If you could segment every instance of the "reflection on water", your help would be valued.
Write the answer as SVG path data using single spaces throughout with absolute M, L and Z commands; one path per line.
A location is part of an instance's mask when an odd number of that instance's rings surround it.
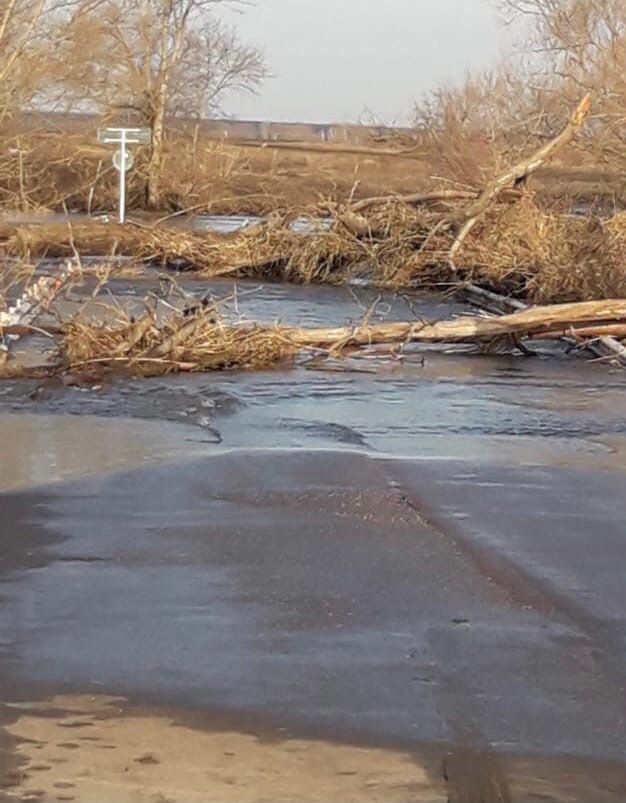
M 235 232 L 253 225 L 257 225 L 263 222 L 264 218 L 255 216 L 233 215 L 228 216 L 222 215 L 194 215 L 194 216 L 179 218 L 179 225 L 190 226 L 193 230 L 204 231 L 213 231 L 225 234 Z M 333 222 L 331 218 L 314 219 L 299 217 L 290 222 L 290 227 L 293 231 L 305 234 L 320 229 L 329 229 Z
M 130 469 L 153 462 L 197 456 L 205 451 L 203 446 L 196 441 L 189 441 L 190 428 L 179 425 L 121 418 L 113 419 L 84 416 L 0 414 L 0 438 L 2 445 L 2 459 L 0 463 L 0 490 L 5 491 L 83 477 L 91 474 Z

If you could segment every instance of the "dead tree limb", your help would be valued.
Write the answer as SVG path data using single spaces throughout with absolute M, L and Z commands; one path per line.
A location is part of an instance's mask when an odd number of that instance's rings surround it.
M 416 205 L 449 201 L 470 200 L 478 198 L 478 193 L 474 191 L 452 190 L 443 190 L 426 193 L 415 193 L 404 195 L 396 195 L 392 194 L 383 196 L 376 196 L 352 203 L 350 208 L 354 212 L 362 212 L 376 206 L 380 206 L 390 203 L 403 203 L 409 205 Z
M 539 169 L 544 163 L 572 141 L 585 123 L 591 109 L 591 95 L 586 95 L 572 115 L 568 123 L 561 133 L 543 146 L 532 155 L 524 159 L 501 174 L 488 184 L 474 203 L 469 206 L 465 211 L 463 224 L 449 252 L 449 264 L 456 272 L 455 258 L 467 237 L 492 202 L 508 187 L 513 183 L 526 178 Z
M 476 200 L 465 211 L 464 222 L 449 252 L 448 260 L 450 268 L 456 273 L 455 258 L 467 237 L 493 201 L 503 192 L 510 189 L 510 184 L 527 178 L 541 168 L 545 162 L 574 139 L 584 124 L 591 110 L 591 96 L 586 95 L 572 115 L 567 125 L 559 135 L 547 143 L 530 157 L 521 161 L 503 173 L 487 186 Z M 507 298 L 483 289 L 472 283 L 467 283 L 461 290 L 472 302 L 489 309 L 497 308 L 501 311 L 529 309 L 523 302 Z M 599 356 L 612 356 L 618 358 L 622 364 L 626 364 L 626 348 L 609 333 L 580 345 Z M 572 338 L 563 334 L 564 341 L 572 345 Z
M 363 212 L 377 206 L 381 206 L 391 203 L 399 203 L 414 206 L 460 201 L 468 201 L 477 200 L 479 196 L 479 191 L 465 190 L 442 190 L 425 193 L 415 193 L 403 195 L 393 194 L 368 198 L 352 203 L 350 207 L 353 212 Z M 522 197 L 520 190 L 510 189 L 503 191 L 507 199 L 518 200 Z
M 197 331 L 201 330 L 206 322 L 205 315 L 202 311 L 190 317 L 189 320 L 178 329 L 166 337 L 164 341 L 143 354 L 146 358 L 162 358 L 171 354 L 183 343 L 193 337 Z
M 80 267 L 73 264 L 68 260 L 64 269 L 57 275 L 53 277 L 42 276 L 28 284 L 19 298 L 5 311 L 0 311 L 0 362 L 4 362 L 7 358 L 12 340 L 5 339 L 5 334 L 9 334 L 8 330 L 13 329 L 10 335 L 13 340 L 19 339 L 23 332 L 33 333 L 35 323 L 39 316 L 48 311 L 51 305 L 60 292 L 72 282 L 80 273 Z
M 424 342 L 474 343 L 506 336 L 559 338 L 566 334 L 576 334 L 576 329 L 581 329 L 585 334 L 600 337 L 604 335 L 603 325 L 610 326 L 612 332 L 617 324 L 626 325 L 626 299 L 607 300 L 533 307 L 510 314 L 494 317 L 473 316 L 429 323 L 419 322 L 404 322 L 352 327 L 309 329 L 285 328 L 280 331 L 299 347 L 334 348 L 340 345 L 360 346 L 383 343 Z

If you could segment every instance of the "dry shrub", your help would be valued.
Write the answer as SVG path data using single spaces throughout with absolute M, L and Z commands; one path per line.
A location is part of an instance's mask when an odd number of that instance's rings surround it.
M 318 230 L 308 234 L 301 234 L 284 227 L 259 227 L 258 231 L 239 239 L 241 265 L 246 265 L 243 274 L 254 274 L 261 273 L 289 281 L 309 283 L 320 282 L 335 284 L 344 282 L 356 267 L 362 265 L 366 259 L 366 247 L 354 237 L 348 237 L 336 230 L 326 231 Z
M 190 231 L 186 229 L 163 226 L 154 227 L 130 224 L 122 226 L 91 221 L 70 226 L 64 223 L 43 225 L 19 225 L 5 230 L 4 253 L 25 258 L 59 258 L 72 256 L 75 249 L 82 254 L 98 256 L 125 256 L 153 264 L 193 270 L 206 276 L 215 277 L 227 274 L 251 275 L 261 273 L 295 281 L 339 281 L 345 274 L 334 275 L 347 265 L 363 259 L 365 252 L 355 239 L 333 232 L 318 230 L 306 235 L 295 232 L 286 224 L 252 226 L 234 234 Z
M 537 303 L 552 303 L 622 297 L 626 296 L 626 215 L 620 214 L 605 221 L 596 217 L 565 215 L 539 208 L 529 196 L 519 204 L 509 207 L 495 207 L 476 228 L 465 244 L 459 259 L 475 280 L 488 283 L 505 292 L 510 291 Z
M 178 227 L 87 223 L 13 227 L 5 232 L 4 253 L 24 259 L 72 256 L 75 248 L 81 253 L 99 256 L 124 255 L 142 262 L 194 271 L 204 276 L 263 276 L 298 282 L 342 283 L 359 276 L 381 285 L 397 287 L 441 287 L 467 279 L 539 303 L 587 300 L 626 296 L 626 213 L 604 220 L 592 216 L 578 217 L 540 208 L 529 193 L 520 202 L 495 204 L 467 238 L 456 260 L 462 271 L 455 273 L 449 267 L 448 256 L 463 209 L 417 207 L 393 201 L 371 209 L 363 216 L 341 209 L 332 227 L 312 219 L 308 233 L 294 231 L 291 225 L 296 212 L 229 234 L 197 232 Z
M 21 292 L 33 275 L 34 266 L 27 262 L 22 260 L 5 262 L 0 273 L 0 311 L 5 311 L 8 306 L 8 299 L 12 297 L 17 297 Z
M 161 178 L 164 211 L 195 209 L 218 214 L 267 214 L 275 210 L 307 205 L 323 200 L 345 201 L 349 196 L 365 197 L 389 191 L 408 192 L 429 184 L 429 165 L 415 158 L 351 154 L 331 149 L 326 153 L 267 148 L 212 139 L 190 125 L 187 129 L 171 129 L 166 136 Z M 97 119 L 86 118 L 81 120 L 57 118 L 57 131 L 46 120 L 16 121 L 13 127 L 0 131 L 0 207 L 11 210 L 47 209 L 61 212 L 66 207 L 82 213 L 117 209 L 117 173 L 111 165 L 112 147 L 99 145 L 96 140 Z M 142 209 L 146 206 L 147 166 L 147 149 L 137 147 L 135 167 L 127 176 L 128 209 Z
M 104 256 L 127 256 L 142 261 L 170 264 L 192 265 L 198 269 L 211 269 L 217 275 L 227 263 L 228 251 L 226 238 L 208 233 L 199 233 L 171 227 L 153 227 L 130 224 L 126 225 L 108 224 L 96 221 L 88 221 L 75 224 L 57 223 L 8 227 L 5 232 L 5 252 L 13 256 L 40 258 L 57 258 L 70 257 L 77 251 L 83 255 Z
M 535 303 L 552 303 L 626 297 L 626 212 L 605 220 L 594 216 L 576 216 L 540 207 L 529 193 L 520 202 L 495 204 L 467 238 L 456 261 L 462 268 L 461 275 L 452 273 L 448 264 L 448 254 L 453 241 L 459 210 L 442 213 L 398 205 L 377 210 L 368 220 L 371 230 L 378 240 L 369 248 L 376 258 L 374 277 L 398 286 L 408 285 L 430 287 L 466 279 L 491 287 L 504 294 L 517 295 Z
M 437 214 L 395 203 L 373 211 L 365 223 L 366 232 L 355 232 L 348 219 L 342 216 L 332 228 L 311 216 L 307 234 L 292 229 L 293 218 L 302 216 L 294 213 L 230 234 L 199 232 L 171 226 L 119 225 L 91 221 L 72 224 L 62 223 L 7 226 L 4 231 L 4 252 L 10 256 L 31 259 L 72 257 L 76 249 L 80 254 L 98 256 L 125 256 L 153 264 L 193 270 L 205 276 L 215 277 L 228 274 L 245 276 L 262 275 L 297 282 L 342 283 L 358 274 L 382 283 L 402 283 L 413 278 L 407 271 L 416 252 L 428 238 L 431 227 L 437 220 Z
M 3 137 L 0 152 L 0 206 L 12 210 L 28 211 L 35 209 L 61 210 L 65 207 L 85 211 L 115 207 L 117 195 L 117 174 L 111 163 L 111 154 L 95 143 L 95 132 L 88 138 L 82 133 L 28 131 Z M 138 199 L 131 184 L 130 203 L 136 203 Z
M 108 224 L 92 221 L 69 226 L 65 223 L 6 227 L 4 233 L 4 252 L 10 256 L 28 258 L 55 258 L 72 257 L 75 248 L 80 254 L 99 256 L 128 256 L 140 261 L 185 269 L 190 268 L 204 275 L 214 277 L 227 274 L 255 275 L 260 273 L 299 282 L 337 282 L 345 280 L 347 271 L 367 260 L 372 250 L 344 229 L 328 230 L 319 224 L 313 224 L 309 234 L 299 233 L 290 228 L 290 217 L 267 225 L 252 226 L 233 234 L 222 234 L 211 232 L 196 232 L 176 227 Z

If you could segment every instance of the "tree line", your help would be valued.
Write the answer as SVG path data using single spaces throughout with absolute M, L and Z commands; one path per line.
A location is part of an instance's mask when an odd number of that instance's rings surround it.
M 553 135 L 585 94 L 591 94 L 594 110 L 576 145 L 586 163 L 623 173 L 626 162 L 626 0 L 494 0 L 498 3 L 504 24 L 511 27 L 512 49 L 493 69 L 472 73 L 461 85 L 437 87 L 416 105 L 415 124 L 440 160 L 443 169 L 469 183 L 482 184 L 486 173 L 492 173 L 537 143 Z
M 157 208 L 160 201 L 159 179 L 163 157 L 166 119 L 177 117 L 205 117 L 220 110 L 228 93 L 256 91 L 267 73 L 263 50 L 242 41 L 235 29 L 224 22 L 219 7 L 240 7 L 240 0 L 0 0 L 0 123 L 26 109 L 83 112 L 151 128 L 152 137 L 147 168 L 146 205 Z

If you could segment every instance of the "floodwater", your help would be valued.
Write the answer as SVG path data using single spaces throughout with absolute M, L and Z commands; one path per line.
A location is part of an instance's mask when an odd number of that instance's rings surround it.
M 626 801 L 626 501 L 626 374 L 553 348 L 533 358 L 420 351 L 397 361 L 374 355 L 344 363 L 306 362 L 289 369 L 173 377 L 76 388 L 57 383 L 11 382 L 0 385 L 1 511 L 0 638 L 4 772 L 7 799 L 309 801 Z M 213 283 L 214 294 L 232 296 L 227 314 L 236 319 L 282 320 L 311 326 L 381 318 L 440 317 L 463 309 L 427 296 L 381 297 L 369 290 L 244 284 Z M 146 288 L 118 283 L 114 288 L 120 303 L 131 304 Z M 206 292 L 207 284 L 187 283 L 188 291 Z
M 187 228 L 196 231 L 211 231 L 226 234 L 236 232 L 244 228 L 262 223 L 266 218 L 253 215 L 222 215 L 173 213 L 166 216 L 146 213 L 140 214 L 131 212 L 128 218 L 146 224 L 155 223 Z M 2 217 L 3 222 L 10 225 L 26 224 L 31 225 L 70 222 L 77 223 L 93 220 L 106 223 L 116 220 L 116 215 L 108 212 L 92 215 L 76 212 L 69 214 L 31 211 L 33 212 L 15 212 Z M 294 231 L 304 233 L 309 232 L 313 229 L 328 228 L 332 222 L 332 218 L 320 218 L 296 217 L 289 225 Z

